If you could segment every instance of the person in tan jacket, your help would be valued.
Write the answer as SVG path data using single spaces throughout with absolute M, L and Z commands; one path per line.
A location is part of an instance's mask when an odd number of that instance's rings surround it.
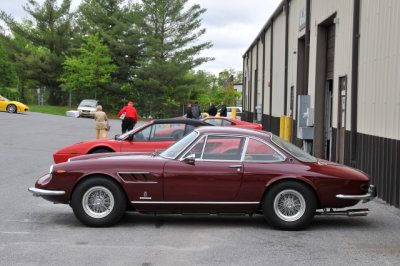
M 105 138 L 106 138 L 106 129 L 108 121 L 108 119 L 106 113 L 102 111 L 102 106 L 100 105 L 98 105 L 96 109 L 96 114 L 95 112 L 94 118 L 96 122 L 96 138 L 99 139 L 100 137 L 100 130 L 102 133 L 102 137 Z

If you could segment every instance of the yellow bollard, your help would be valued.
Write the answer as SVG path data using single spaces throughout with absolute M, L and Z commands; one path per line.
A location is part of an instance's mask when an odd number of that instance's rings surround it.
M 280 135 L 279 133 L 280 138 L 283 138 L 284 140 L 285 130 L 285 116 L 281 116 L 280 119 Z
M 232 108 L 231 110 L 231 114 L 234 120 L 235 118 L 236 120 L 236 115 L 237 111 L 236 108 Z
M 291 117 L 287 116 L 285 118 L 284 128 L 285 126 L 284 133 L 284 139 L 290 142 L 291 140 L 291 129 L 292 121 Z

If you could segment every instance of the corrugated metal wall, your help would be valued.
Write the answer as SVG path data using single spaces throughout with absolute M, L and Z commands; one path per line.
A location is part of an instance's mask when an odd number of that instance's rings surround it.
M 262 51 L 263 53 L 263 44 L 261 38 L 260 39 L 258 42 L 258 63 L 257 68 L 258 72 L 257 89 L 257 102 L 254 104 L 259 105 L 261 105 L 262 101 L 262 94 L 263 86 L 262 82 L 263 60 Z
M 400 1 L 396 0 L 362 0 L 361 5 L 360 37 L 359 76 L 358 114 L 358 132 L 370 135 L 400 140 L 400 28 Z
M 263 114 L 265 114 L 269 115 L 270 105 L 270 87 L 267 85 L 270 83 L 271 79 L 270 71 L 271 69 L 270 65 L 271 55 L 271 29 L 268 29 L 265 34 L 265 68 L 264 66 L 265 73 L 264 71 L 265 79 L 264 102 L 264 105 L 263 110 L 264 108 Z
M 299 0 L 297 1 L 291 1 L 290 4 L 289 16 L 288 51 L 288 81 L 286 90 L 288 91 L 287 105 L 288 107 L 287 112 L 289 115 L 290 101 L 290 88 L 294 85 L 294 93 L 296 96 L 297 84 L 297 73 L 298 39 L 305 35 L 305 27 L 302 29 L 300 29 L 300 14 L 302 10 L 306 8 L 306 0 Z M 296 119 L 296 109 L 297 111 L 296 103 L 296 99 L 294 99 L 293 110 L 293 118 Z
M 255 93 L 258 93 L 255 91 L 257 79 L 255 72 L 257 65 L 257 45 L 254 45 L 254 46 L 251 51 L 252 62 L 251 73 L 252 78 L 251 93 L 250 106 L 249 106 L 251 111 L 254 112 L 255 105 L 254 101 L 254 97 Z
M 274 29 L 273 30 L 273 71 L 272 78 L 273 82 L 272 89 L 272 116 L 277 117 L 281 117 L 284 113 L 283 105 L 284 93 L 284 84 L 285 62 L 285 17 L 282 12 L 278 18 L 276 18 L 273 24 Z

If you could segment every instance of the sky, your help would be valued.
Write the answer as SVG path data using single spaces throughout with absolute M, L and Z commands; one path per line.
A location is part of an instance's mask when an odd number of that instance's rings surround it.
M 282 0 L 189 0 L 188 5 L 198 4 L 207 10 L 202 16 L 202 28 L 206 28 L 206 32 L 199 40 L 199 42 L 212 41 L 213 47 L 202 52 L 200 56 L 214 57 L 215 60 L 204 64 L 197 68 L 218 75 L 219 72 L 225 69 L 234 69 L 240 71 L 242 70 L 242 57 L 269 18 L 276 9 Z M 0 9 L 11 15 L 15 18 L 19 20 L 29 15 L 23 10 L 23 6 L 27 4 L 28 0 L 0 0 Z M 74 10 L 82 0 L 72 0 L 71 9 Z M 37 2 L 41 3 L 45 0 L 36 0 Z

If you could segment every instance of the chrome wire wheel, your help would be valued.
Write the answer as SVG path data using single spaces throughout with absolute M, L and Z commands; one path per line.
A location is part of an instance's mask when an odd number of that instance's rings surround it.
M 295 190 L 291 189 L 285 189 L 278 193 L 275 197 L 273 203 L 273 208 L 275 213 L 278 217 L 284 221 L 289 222 L 297 221 L 299 219 L 304 215 L 306 208 L 306 202 L 302 194 Z
M 87 190 L 84 194 L 82 198 L 82 205 L 83 209 L 87 215 L 91 217 L 96 219 L 103 218 L 109 215 L 113 211 L 115 204 L 115 200 L 112 192 L 108 189 L 102 186 L 94 186 Z

